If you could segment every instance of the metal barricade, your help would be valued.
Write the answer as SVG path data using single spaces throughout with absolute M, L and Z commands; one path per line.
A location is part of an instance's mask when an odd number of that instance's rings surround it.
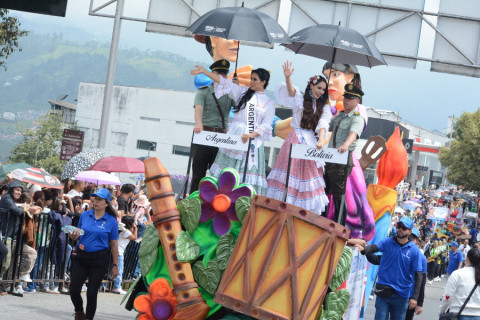
M 40 291 L 51 292 L 55 288 L 54 292 L 62 292 L 70 274 L 72 265 L 70 257 L 71 248 L 76 247 L 76 241 L 72 240 L 60 229 L 61 227 L 54 215 L 59 215 L 53 212 L 44 213 L 34 216 L 35 230 L 35 243 L 34 248 L 37 254 L 34 266 L 30 273 L 31 283 L 26 287 Z M 19 296 L 24 296 L 15 291 L 15 286 L 21 283 L 20 276 L 20 270 L 24 261 L 23 256 L 24 234 L 24 215 L 19 217 L 4 209 L 0 209 L 2 240 L 9 250 L 10 263 L 3 277 L 0 273 L 0 286 L 8 287 L 7 292 Z M 138 254 L 140 243 L 131 240 L 124 252 L 122 286 L 134 281 L 138 261 Z M 111 290 L 114 280 L 110 276 L 112 260 L 110 255 L 108 272 L 103 281 L 103 288 Z M 75 226 L 79 219 L 74 219 Z

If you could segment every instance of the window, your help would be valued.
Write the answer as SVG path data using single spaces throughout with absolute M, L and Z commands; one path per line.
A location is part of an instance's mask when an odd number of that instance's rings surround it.
M 195 126 L 195 123 L 193 122 L 180 121 L 176 121 L 176 124 L 185 125 L 191 126 Z
M 271 148 L 269 147 L 264 147 L 265 159 L 267 164 L 269 163 L 270 157 L 270 152 Z
M 172 153 L 175 154 L 179 155 L 188 156 L 190 155 L 190 147 L 181 146 L 175 145 L 173 145 L 173 148 Z
M 141 116 L 140 119 L 142 120 L 146 120 L 151 121 L 160 122 L 160 118 L 146 117 Z
M 152 151 L 156 151 L 157 144 L 156 142 L 141 140 L 137 140 L 137 149 L 148 150 Z

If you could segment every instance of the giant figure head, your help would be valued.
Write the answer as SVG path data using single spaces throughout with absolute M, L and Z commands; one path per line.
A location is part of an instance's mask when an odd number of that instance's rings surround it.
M 195 35 L 194 38 L 199 42 L 205 44 L 206 49 L 212 57 L 214 61 L 217 61 L 223 59 L 227 60 L 231 62 L 236 62 L 237 58 L 238 46 L 238 40 L 229 40 L 221 38 L 199 35 Z
M 361 80 L 356 66 L 347 64 L 332 64 L 328 62 L 323 66 L 322 73 L 329 79 L 328 86 L 328 92 L 329 96 L 332 101 L 343 101 L 344 88 L 346 84 L 352 83 L 357 87 L 361 89 Z

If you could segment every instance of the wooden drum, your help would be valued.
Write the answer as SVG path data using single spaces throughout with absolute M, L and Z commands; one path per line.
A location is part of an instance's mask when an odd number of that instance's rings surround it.
M 230 258 L 215 297 L 215 302 L 231 309 L 259 319 L 293 319 L 297 320 L 317 319 L 330 282 L 350 232 L 343 226 L 302 208 L 263 196 L 255 196 L 244 222 L 234 250 Z

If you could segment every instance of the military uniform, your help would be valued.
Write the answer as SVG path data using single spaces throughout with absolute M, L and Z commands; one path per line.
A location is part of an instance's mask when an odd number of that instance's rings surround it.
M 326 163 L 325 170 L 326 194 L 331 193 L 335 204 L 335 216 L 334 221 L 338 221 L 338 217 L 342 198 L 345 192 L 346 181 L 353 167 L 353 161 L 351 153 L 355 148 L 357 144 L 364 127 L 364 120 L 358 111 L 355 108 L 347 114 L 345 111 L 340 112 L 336 117 L 331 120 L 328 130 L 333 132 L 329 142 L 329 148 L 338 148 L 344 144 L 351 132 L 355 132 L 357 135 L 357 139 L 349 146 L 348 151 L 349 152 L 347 165 L 331 163 Z M 345 87 L 345 92 L 344 96 L 348 98 L 359 97 L 363 96 L 363 92 L 358 88 L 348 83 Z M 346 216 L 343 217 L 345 220 Z
M 194 100 L 194 105 L 199 105 L 203 106 L 202 120 L 203 130 L 206 131 L 225 133 L 227 126 L 229 113 L 231 108 L 235 103 L 227 94 L 217 99 L 214 94 L 214 85 L 212 84 L 207 87 L 200 88 L 197 93 Z M 209 146 L 193 144 L 192 157 L 192 180 L 190 194 L 198 189 L 198 185 L 201 179 L 205 176 L 206 172 L 214 162 L 219 148 Z M 210 66 L 211 71 L 224 70 L 228 71 L 230 63 L 225 60 L 219 60 Z

